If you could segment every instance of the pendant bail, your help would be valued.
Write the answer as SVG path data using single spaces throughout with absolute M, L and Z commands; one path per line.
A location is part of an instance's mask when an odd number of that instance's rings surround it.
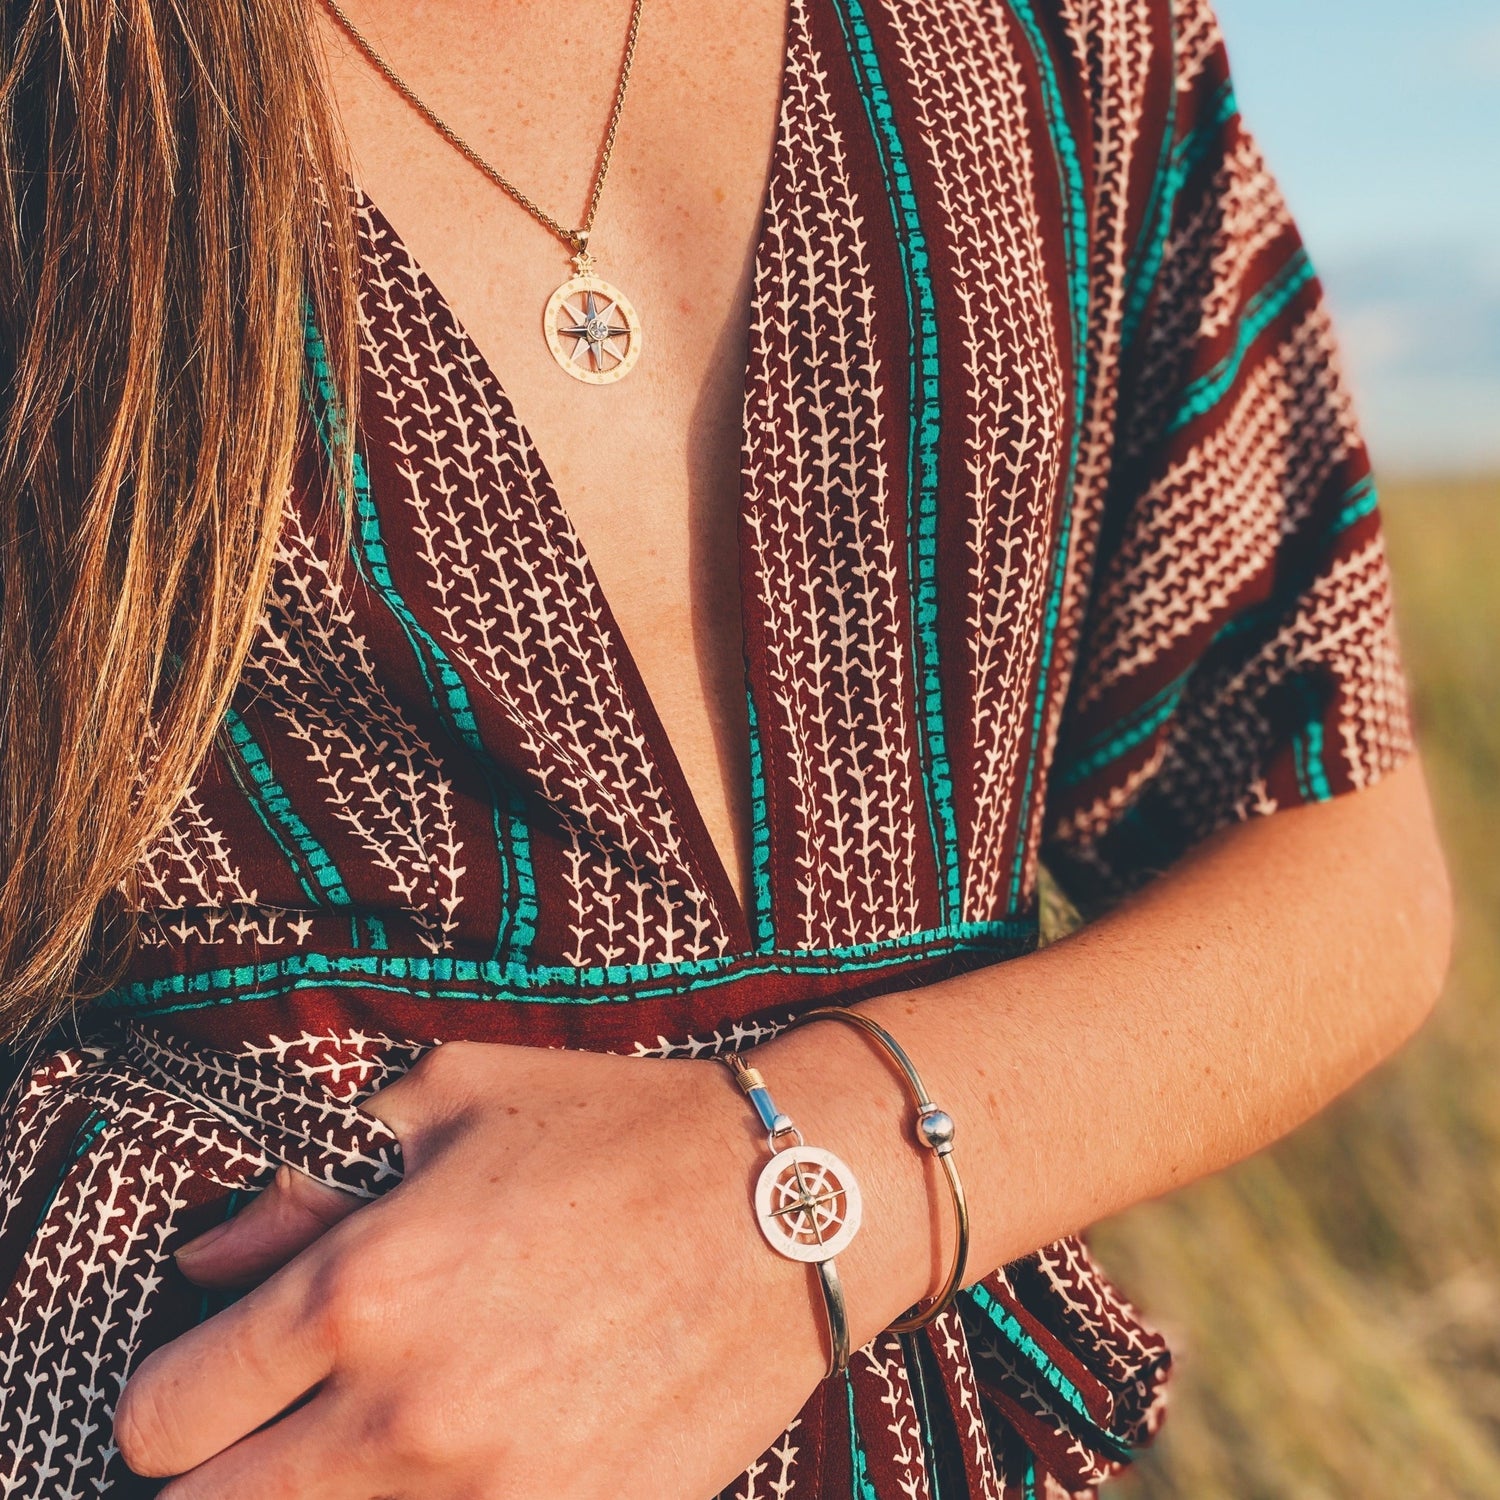
M 594 262 L 588 248 L 590 230 L 574 230 L 570 237 L 575 249 L 572 259 L 576 275 L 588 275 L 592 273 Z

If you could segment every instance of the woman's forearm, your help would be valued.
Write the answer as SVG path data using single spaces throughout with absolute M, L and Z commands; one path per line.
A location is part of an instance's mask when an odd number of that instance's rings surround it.
M 1129 901 L 1068 939 L 1027 957 L 915 991 L 884 996 L 861 1007 L 896 1033 L 958 1125 L 957 1154 L 973 1211 L 970 1279 L 1109 1214 L 1239 1160 L 1304 1121 L 1393 1050 L 1420 1024 L 1437 995 L 1447 960 L 1452 908 L 1419 765 L 1413 760 L 1372 788 L 1330 802 L 1254 820 L 1217 836 Z M 934 1165 L 909 1144 L 910 1107 L 879 1053 L 851 1028 L 819 1023 L 758 1048 L 767 1081 L 812 1139 L 848 1158 L 865 1187 L 867 1229 L 842 1259 L 856 1340 L 866 1338 L 942 1279 L 951 1247 L 952 1218 Z
M 489 1493 L 510 1475 L 545 1493 L 616 1494 L 623 1473 L 633 1494 L 713 1494 L 786 1426 L 825 1366 L 815 1285 L 756 1236 L 744 1190 L 763 1166 L 765 1146 L 726 1069 L 693 1062 L 455 1042 L 365 1102 L 401 1139 L 407 1180 L 370 1207 L 288 1172 L 216 1235 L 181 1251 L 180 1265 L 205 1286 L 269 1280 L 144 1362 L 118 1401 L 115 1440 L 139 1474 L 190 1474 L 167 1490 L 175 1497 L 265 1494 L 312 1467 L 366 1493 L 427 1492 L 440 1474 L 450 1493 Z M 1419 773 L 1414 763 L 1371 791 L 1256 822 L 1219 837 L 1108 917 L 1043 953 L 866 1005 L 902 1040 L 959 1127 L 958 1152 L 974 1209 L 970 1279 L 1100 1217 L 1249 1153 L 1311 1114 L 1414 1030 L 1437 991 L 1448 947 L 1449 899 Z M 953 1224 L 930 1158 L 909 1143 L 911 1109 L 880 1055 L 854 1030 L 832 1022 L 795 1030 L 755 1050 L 769 1085 L 812 1142 L 845 1156 L 865 1188 L 867 1227 L 839 1258 L 857 1348 L 944 1278 Z M 576 1317 L 569 1293 L 590 1286 L 590 1316 Z

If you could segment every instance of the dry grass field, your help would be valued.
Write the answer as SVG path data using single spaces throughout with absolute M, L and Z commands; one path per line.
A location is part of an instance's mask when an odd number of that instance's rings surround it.
M 1407 663 L 1415 688 L 1424 754 L 1439 805 L 1461 906 L 1459 947 L 1446 999 L 1428 1028 L 1408 1050 L 1312 1125 L 1245 1165 L 1099 1228 L 1093 1242 L 1113 1274 L 1173 1335 L 1179 1358 L 1174 1404 L 1159 1446 L 1118 1490 L 1128 1500 L 1500 1500 L 1500 480 L 1386 485 L 1383 498 Z

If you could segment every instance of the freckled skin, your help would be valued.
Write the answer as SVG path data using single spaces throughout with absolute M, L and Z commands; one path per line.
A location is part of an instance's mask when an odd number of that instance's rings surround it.
M 435 282 L 498 376 L 535 441 L 585 548 L 740 898 L 748 887 L 750 817 L 735 536 L 740 479 L 740 422 L 751 272 L 773 131 L 785 20 L 782 0 L 757 0 L 727 26 L 719 6 L 657 0 L 649 8 L 591 244 L 600 274 L 620 287 L 639 311 L 646 337 L 640 365 L 619 385 L 586 389 L 559 372 L 538 331 L 540 310 L 571 269 L 564 247 L 442 141 L 330 33 L 331 75 L 362 184 Z M 517 11 L 508 4 L 424 6 L 398 13 L 386 0 L 353 0 L 345 9 L 398 61 L 403 74 L 477 149 L 559 219 L 572 225 L 584 205 L 612 97 L 629 3 L 589 9 L 580 35 L 578 0 Z
M 147 1359 L 121 1398 L 116 1436 L 126 1460 L 143 1473 L 195 1472 L 167 1487 L 162 1500 L 259 1495 L 291 1419 L 238 1443 L 324 1376 L 330 1356 L 297 1319 L 314 1288 L 345 1287 L 335 1392 L 306 1405 L 297 1469 L 438 1499 L 506 1492 L 507 1476 L 560 1500 L 620 1494 L 618 1475 L 631 1474 L 630 1500 L 698 1500 L 729 1482 L 794 1415 L 823 1372 L 822 1317 L 810 1287 L 757 1245 L 745 1222 L 745 1189 L 765 1155 L 725 1070 L 679 1061 L 456 1042 L 367 1103 L 402 1139 L 409 1174 L 402 1187 L 370 1207 L 288 1172 L 182 1269 L 205 1286 L 240 1284 L 286 1267 L 260 1290 Z M 1215 838 L 1114 913 L 1038 954 L 930 986 L 921 1009 L 890 995 L 864 1007 L 899 1033 L 936 1097 L 958 1122 L 957 1151 L 973 1211 L 973 1266 L 1000 1265 L 1112 1211 L 1185 1183 L 1276 1138 L 1389 1052 L 1426 1014 L 1446 964 L 1448 901 L 1419 768 L 1415 760 L 1363 792 L 1249 824 Z M 755 1049 L 778 1100 L 813 1140 L 837 1141 L 863 1187 L 868 1227 L 839 1258 L 857 1348 L 935 1285 L 952 1257 L 951 1214 L 908 1141 L 906 1100 L 873 1048 L 841 1026 L 807 1026 Z M 367 1414 L 402 1411 L 402 1431 L 443 1431 L 442 1450 L 395 1448 Z M 640 1381 L 639 1329 L 676 1328 Z M 972 1065 L 977 1053 L 1003 1068 L 1004 1087 L 988 1087 Z M 753 1399 L 737 1394 L 736 1370 L 766 1370 Z M 591 1286 L 590 1317 L 576 1318 L 568 1291 Z M 173 1410 L 175 1441 L 138 1414 Z M 287 1193 L 317 1201 L 302 1215 L 288 1211 Z M 672 1277 L 660 1276 L 662 1244 L 672 1245 Z M 526 1097 L 525 1114 L 492 1100 Z M 586 1204 L 588 1234 L 569 1216 Z M 490 1415 L 508 1411 L 502 1442 Z M 1221 940 L 1199 944 L 1205 921 Z
M 117 1441 L 140 1473 L 180 1474 L 161 1500 L 217 1500 L 292 1492 L 289 1473 L 318 1495 L 545 1496 L 550 1500 L 700 1500 L 728 1483 L 795 1414 L 824 1371 L 822 1313 L 810 1284 L 757 1242 L 745 1200 L 765 1144 L 724 1071 L 684 1061 L 453 1043 L 368 1103 L 401 1137 L 409 1175 L 399 1189 L 369 1207 L 288 1172 L 182 1269 L 203 1286 L 263 1285 L 145 1362 L 121 1398 Z M 957 1126 L 957 1154 L 973 1210 L 972 1268 L 996 1267 L 1108 1214 L 1247 1155 L 1304 1119 L 1396 1047 L 1427 1014 L 1445 967 L 1452 913 L 1418 761 L 1360 792 L 1223 832 L 1109 915 L 1037 954 L 864 1005 L 899 1036 Z M 546 455 L 730 872 L 742 873 L 748 818 L 729 787 L 746 786 L 732 538 L 747 271 L 772 123 L 783 11 L 659 0 L 620 137 L 621 162 L 599 221 L 601 257 L 640 309 L 656 350 L 627 381 L 581 399 L 536 334 L 540 306 L 568 269 L 559 249 L 335 49 L 332 73 L 363 181 L 488 355 Z M 581 201 L 617 54 L 598 5 L 361 0 L 350 6 L 475 143 L 561 207 Z M 810 1141 L 837 1141 L 865 1193 L 867 1226 L 840 1259 L 857 1347 L 935 1285 L 952 1256 L 951 1214 L 929 1166 L 910 1145 L 908 1104 L 877 1053 L 842 1026 L 810 1026 L 758 1047 L 757 1061 Z M 577 1316 L 577 1286 L 590 1287 L 589 1316 Z

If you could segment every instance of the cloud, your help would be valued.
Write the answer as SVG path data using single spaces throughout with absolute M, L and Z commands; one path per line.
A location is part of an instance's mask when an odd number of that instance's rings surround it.
M 1341 343 L 1348 359 L 1368 375 L 1385 370 L 1399 370 L 1422 344 L 1423 332 L 1415 309 L 1398 303 L 1379 302 L 1349 307 L 1338 318 Z
M 1438 245 L 1419 249 L 1386 250 L 1332 262 L 1321 267 L 1367 433 L 1379 461 L 1399 468 L 1438 467 L 1457 469 L 1500 465 L 1500 256 L 1490 251 Z
M 1462 72 L 1491 81 L 1500 82 L 1500 21 L 1486 21 L 1462 38 L 1459 63 Z

